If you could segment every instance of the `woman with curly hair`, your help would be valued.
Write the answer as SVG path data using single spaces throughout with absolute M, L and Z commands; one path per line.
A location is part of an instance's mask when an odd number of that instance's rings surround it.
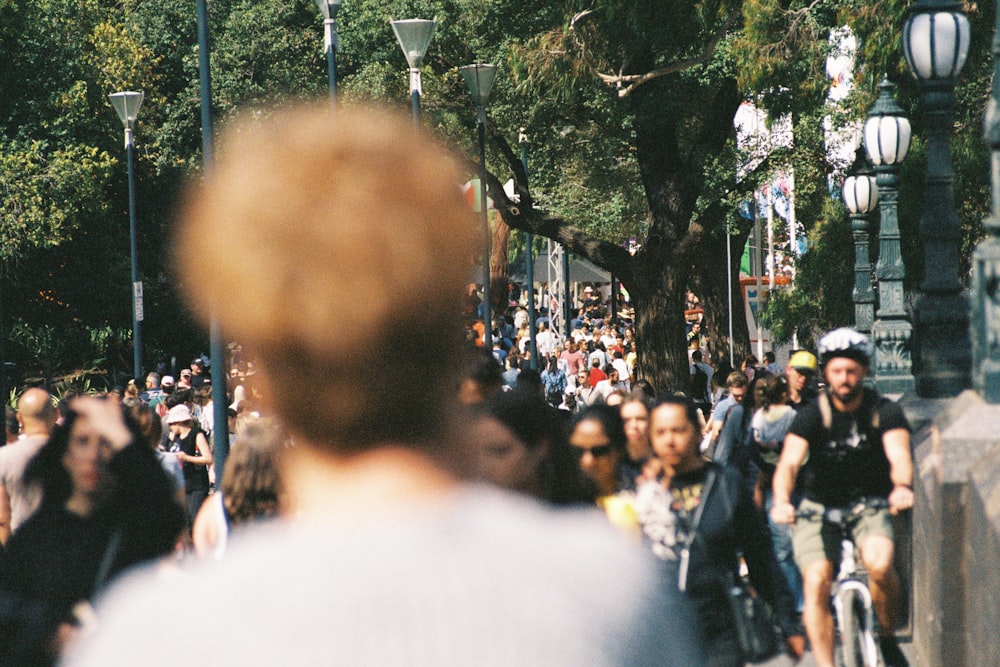
M 278 516 L 283 491 L 276 459 L 287 439 L 285 432 L 274 419 L 260 417 L 247 420 L 227 459 L 220 489 L 207 498 L 200 509 L 194 522 L 193 537 L 195 549 L 199 556 L 221 559 L 225 552 L 230 529 Z

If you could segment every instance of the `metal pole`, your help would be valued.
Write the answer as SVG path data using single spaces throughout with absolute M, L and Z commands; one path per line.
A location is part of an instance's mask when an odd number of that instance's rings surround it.
M 487 208 L 487 179 L 485 141 L 485 107 L 477 106 L 477 128 L 480 157 L 480 201 L 481 221 L 483 228 L 483 297 L 484 345 L 487 350 L 492 350 L 492 318 L 490 282 L 491 278 L 490 266 L 491 262 L 491 231 L 488 219 Z
M 130 239 L 130 253 L 132 296 L 133 355 L 134 378 L 138 382 L 141 377 L 141 336 L 140 332 L 142 287 L 138 277 L 138 263 L 134 171 L 134 139 L 132 127 L 125 127 L 125 142 L 127 157 Z
M 422 88 L 420 70 L 417 68 L 410 68 L 410 90 L 412 113 L 413 122 L 415 126 L 419 126 L 420 112 L 420 99 Z
M 538 366 L 536 337 L 537 333 L 537 326 L 536 321 L 537 317 L 535 300 L 536 296 L 534 285 L 534 256 L 533 247 L 534 235 L 529 232 L 525 232 L 526 271 L 529 288 L 528 310 L 529 318 L 529 332 L 530 368 L 537 370 Z M 526 136 L 523 131 L 519 135 L 519 143 L 521 147 L 521 158 L 526 177 L 528 173 L 528 144 Z
M 336 24 L 336 18 L 324 19 L 324 46 L 327 58 L 328 72 L 329 95 L 331 102 L 335 102 L 337 93 L 336 88 L 336 58 L 335 56 L 338 43 Z
M 570 289 L 569 266 L 569 250 L 564 245 L 562 257 L 563 293 L 563 310 L 562 317 L 564 338 L 570 335 L 571 308 L 573 299 Z
M 212 388 L 213 418 L 212 444 L 214 460 L 213 465 L 217 475 L 217 485 L 221 479 L 229 449 L 226 391 L 227 370 L 225 366 L 225 350 L 216 318 L 212 316 L 209 328 Z M 199 77 L 200 81 L 203 166 L 204 173 L 208 174 L 211 170 L 214 159 L 214 147 L 209 39 L 206 0 L 197 0 L 198 39 L 199 45 Z
M 617 289 L 617 281 L 615 276 L 612 272 L 611 276 L 610 287 L 610 308 L 613 320 L 617 320 L 617 316 L 618 310 L 616 305 L 617 301 L 616 295 Z
M 730 366 L 735 368 L 734 345 L 733 340 L 734 330 L 733 332 L 734 325 L 733 320 L 732 269 L 731 236 L 727 230 L 727 242 L 726 246 L 727 256 L 727 271 L 728 305 L 728 337 Z

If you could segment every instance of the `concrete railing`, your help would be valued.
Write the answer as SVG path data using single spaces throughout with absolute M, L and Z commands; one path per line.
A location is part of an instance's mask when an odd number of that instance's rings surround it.
M 913 513 L 912 629 L 916 664 L 922 667 L 987 666 L 1000 665 L 1000 535 L 1000 405 L 986 404 L 975 392 L 968 391 L 951 400 L 926 400 L 905 398 L 902 403 L 914 429 L 916 475 L 914 487 L 917 501 Z

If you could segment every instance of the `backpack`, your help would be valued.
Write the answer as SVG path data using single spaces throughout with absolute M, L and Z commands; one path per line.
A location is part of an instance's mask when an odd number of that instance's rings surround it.
M 817 403 L 821 414 L 823 427 L 828 433 L 832 428 L 833 410 L 828 393 L 825 391 L 820 391 L 817 397 Z M 883 402 L 889 400 L 882 396 L 876 393 L 876 400 L 871 412 L 870 434 L 874 434 L 878 432 L 880 424 L 879 409 Z
M 707 402 L 708 386 L 708 375 L 698 364 L 693 364 L 694 371 L 691 375 L 689 389 L 689 393 L 693 401 L 699 403 L 703 403 Z

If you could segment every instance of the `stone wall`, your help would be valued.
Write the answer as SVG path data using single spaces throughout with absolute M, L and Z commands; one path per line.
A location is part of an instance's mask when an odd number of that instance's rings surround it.
M 1000 565 L 1000 450 L 995 448 L 972 468 L 968 507 L 968 538 L 965 557 L 968 577 L 966 584 L 965 618 L 968 641 L 966 648 L 966 665 L 1000 665 Z
M 1000 599 L 994 584 L 1000 576 L 1000 418 L 1000 406 L 987 404 L 970 390 L 951 401 L 903 400 L 904 407 L 914 429 L 916 476 L 914 487 L 917 502 L 913 513 L 913 639 L 916 664 L 922 667 L 993 666 L 1000 664 L 996 657 L 1000 648 Z

